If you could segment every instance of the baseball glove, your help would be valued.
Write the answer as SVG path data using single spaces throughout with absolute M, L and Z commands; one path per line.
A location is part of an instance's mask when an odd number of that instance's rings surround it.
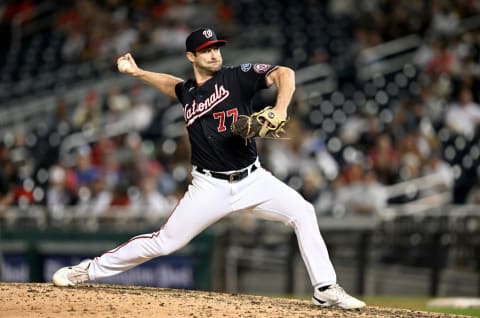
M 246 142 L 251 141 L 254 137 L 280 138 L 279 133 L 286 132 L 283 128 L 287 120 L 282 119 L 272 108 L 271 106 L 268 106 L 263 109 L 249 116 L 245 115 L 240 115 L 236 121 L 231 123 L 231 132 L 244 138 Z

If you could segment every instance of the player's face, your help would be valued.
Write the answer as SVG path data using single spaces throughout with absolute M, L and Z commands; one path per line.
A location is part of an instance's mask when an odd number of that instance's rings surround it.
M 193 64 L 199 71 L 203 73 L 212 74 L 220 70 L 222 66 L 223 61 L 221 53 L 219 47 L 213 46 L 212 47 L 208 47 L 199 51 L 194 55 Z

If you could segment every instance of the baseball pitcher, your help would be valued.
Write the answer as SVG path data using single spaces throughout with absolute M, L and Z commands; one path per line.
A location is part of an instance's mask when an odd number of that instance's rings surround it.
M 337 283 L 336 274 L 319 229 L 313 206 L 292 189 L 263 168 L 258 157 L 254 138 L 277 137 L 283 130 L 287 115 L 287 110 L 295 89 L 294 71 L 287 67 L 264 64 L 244 64 L 233 67 L 223 67 L 220 47 L 228 42 L 219 40 L 212 29 L 202 28 L 191 33 L 186 40 L 186 57 L 193 67 L 194 79 L 185 80 L 168 74 L 147 71 L 139 67 L 130 53 L 118 58 L 117 65 L 120 72 L 135 77 L 166 95 L 177 98 L 183 106 L 184 118 L 191 147 L 192 181 L 187 191 L 163 226 L 154 233 L 140 235 L 92 260 L 86 260 L 75 266 L 60 268 L 51 279 L 56 286 L 74 286 L 82 282 L 97 280 L 124 272 L 151 259 L 172 253 L 186 245 L 203 230 L 220 219 L 236 211 L 243 210 L 265 219 L 282 222 L 294 229 L 298 240 L 299 248 L 314 289 L 313 304 L 321 306 L 336 306 L 346 309 L 364 308 L 365 303 L 347 294 Z M 275 105 L 253 110 L 252 99 L 256 92 L 272 85 L 278 87 Z

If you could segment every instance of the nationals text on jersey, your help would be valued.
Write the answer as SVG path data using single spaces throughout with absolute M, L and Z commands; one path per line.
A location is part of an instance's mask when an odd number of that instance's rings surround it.
M 213 108 L 218 104 L 227 98 L 231 93 L 221 85 L 215 84 L 215 92 L 211 96 L 207 98 L 202 102 L 197 103 L 195 99 L 192 105 L 186 104 L 184 110 L 184 115 L 185 121 L 187 126 L 192 124 L 196 119 L 209 111 Z

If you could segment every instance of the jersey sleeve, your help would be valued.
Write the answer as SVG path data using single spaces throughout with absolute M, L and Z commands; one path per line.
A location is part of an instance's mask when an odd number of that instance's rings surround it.
M 277 65 L 263 64 L 249 64 L 241 64 L 237 69 L 239 81 L 242 91 L 246 92 L 250 92 L 252 95 L 259 90 L 266 88 L 268 88 L 266 77 L 273 71 L 279 67 Z
M 175 85 L 175 93 L 179 101 L 183 104 L 182 92 L 185 82 L 183 81 L 184 82 L 180 82 Z

